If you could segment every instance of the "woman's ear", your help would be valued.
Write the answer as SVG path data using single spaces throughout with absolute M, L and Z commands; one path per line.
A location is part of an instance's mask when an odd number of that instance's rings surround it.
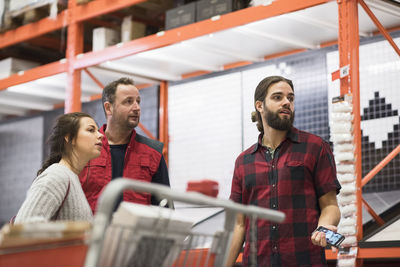
M 68 144 L 70 141 L 70 137 L 69 136 L 65 136 L 64 139 L 66 144 Z M 74 145 L 74 142 L 72 142 L 72 145 Z

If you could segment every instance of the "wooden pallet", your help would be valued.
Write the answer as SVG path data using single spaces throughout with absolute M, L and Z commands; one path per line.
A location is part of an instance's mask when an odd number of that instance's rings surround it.
M 31 5 L 28 5 L 18 10 L 9 11 L 5 12 L 3 22 L 0 28 L 0 32 L 2 32 L 13 29 L 26 24 L 34 22 L 46 17 L 55 17 L 59 10 L 66 8 L 66 0 L 44 0 L 35 3 Z

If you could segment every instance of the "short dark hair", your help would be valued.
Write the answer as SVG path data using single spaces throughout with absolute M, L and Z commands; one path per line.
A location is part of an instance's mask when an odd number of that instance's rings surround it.
M 294 87 L 292 81 L 281 76 L 270 76 L 265 78 L 260 82 L 256 88 L 254 96 L 254 106 L 256 102 L 256 101 L 260 101 L 264 103 L 269 88 L 274 84 L 283 81 L 281 82 L 286 82 L 292 89 L 294 92 Z M 252 112 L 251 117 L 251 118 L 253 122 L 257 122 L 257 128 L 262 134 L 264 131 L 260 112 L 256 109 L 256 111 Z
M 62 157 L 70 157 L 72 152 L 72 144 L 73 140 L 77 137 L 78 132 L 80 128 L 80 122 L 81 118 L 87 117 L 93 119 L 89 114 L 81 112 L 74 112 L 70 113 L 64 114 L 58 117 L 53 127 L 53 129 L 48 141 L 50 148 L 50 152 L 49 156 L 43 164 L 41 168 L 37 173 L 37 175 L 41 174 L 44 170 L 54 163 L 58 163 Z M 67 137 L 68 141 L 64 139 Z
M 125 77 L 123 77 L 110 83 L 104 87 L 102 94 L 102 99 L 103 109 L 105 113 L 104 104 L 105 102 L 109 102 L 114 105 L 116 92 L 118 85 L 122 84 L 125 85 L 134 85 L 134 81 L 132 79 Z

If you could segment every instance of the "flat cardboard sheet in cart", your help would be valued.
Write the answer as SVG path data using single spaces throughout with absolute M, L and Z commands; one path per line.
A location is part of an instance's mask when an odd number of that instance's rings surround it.
M 148 266 L 150 258 L 151 260 L 151 266 L 156 266 L 160 267 L 168 265 L 167 263 L 176 258 L 182 249 L 184 239 L 190 234 L 193 221 L 186 217 L 170 209 L 153 206 L 146 206 L 126 202 L 122 202 L 113 216 L 112 223 L 108 228 L 106 233 L 104 245 L 100 260 L 100 266 L 104 267 L 113 266 Z

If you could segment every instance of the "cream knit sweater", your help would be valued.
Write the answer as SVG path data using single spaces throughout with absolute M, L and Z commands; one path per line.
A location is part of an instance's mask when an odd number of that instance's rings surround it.
M 80 220 L 87 221 L 92 221 L 93 217 L 92 213 L 81 186 L 78 176 L 67 167 L 59 163 L 55 163 L 50 166 L 36 178 L 28 191 L 27 196 L 16 216 L 15 223 L 43 221 L 47 221 L 51 220 L 59 208 L 65 197 L 69 182 L 70 183 L 70 187 L 68 195 L 60 211 L 56 220 L 69 220 L 76 221 Z

